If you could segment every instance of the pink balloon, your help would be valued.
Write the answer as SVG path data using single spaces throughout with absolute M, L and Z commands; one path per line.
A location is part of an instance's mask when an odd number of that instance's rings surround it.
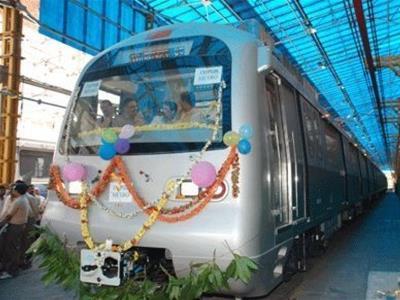
M 206 161 L 202 161 L 193 166 L 191 174 L 192 181 L 198 186 L 202 188 L 204 188 L 208 187 L 212 185 L 216 179 L 216 170 L 214 166 L 210 163 Z
M 87 171 L 85 167 L 81 164 L 72 162 L 74 163 L 69 163 L 63 167 L 62 173 L 64 178 L 68 181 L 77 181 L 85 179 L 87 175 Z

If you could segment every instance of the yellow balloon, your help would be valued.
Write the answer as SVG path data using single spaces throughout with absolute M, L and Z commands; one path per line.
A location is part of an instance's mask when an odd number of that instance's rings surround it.
M 223 141 L 227 146 L 237 145 L 239 143 L 240 139 L 240 135 L 237 133 L 233 131 L 229 131 L 224 134 Z

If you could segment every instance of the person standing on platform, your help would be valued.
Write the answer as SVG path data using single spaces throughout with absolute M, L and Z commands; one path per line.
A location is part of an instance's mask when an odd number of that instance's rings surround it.
M 10 207 L 4 219 L 0 221 L 0 228 L 6 227 L 0 235 L 0 260 L 3 271 L 0 275 L 0 279 L 7 279 L 17 275 L 19 266 L 22 247 L 22 238 L 28 218 L 29 210 L 29 204 L 25 196 L 24 196 L 29 187 L 24 183 L 18 183 L 13 185 L 11 191 L 11 200 Z
M 6 198 L 6 187 L 4 185 L 0 185 L 0 215 L 2 211 L 5 204 Z
M 36 239 L 34 235 L 35 225 L 40 219 L 40 199 L 34 195 L 34 185 L 30 184 L 27 191 L 24 196 L 25 196 L 29 205 L 28 221 L 25 228 L 23 236 L 21 256 L 20 260 L 21 264 L 21 268 L 26 269 L 31 267 L 31 261 L 32 255 L 27 255 L 25 253 Z
M 34 192 L 34 196 L 40 200 L 39 211 L 39 217 L 37 223 L 37 225 L 40 225 L 40 222 L 45 209 L 47 204 L 47 199 L 40 194 L 40 189 L 37 187 L 35 187 Z

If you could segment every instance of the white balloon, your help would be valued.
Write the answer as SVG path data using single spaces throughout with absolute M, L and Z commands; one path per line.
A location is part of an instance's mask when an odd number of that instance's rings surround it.
M 121 131 L 119 135 L 119 138 L 124 139 L 128 139 L 132 137 L 135 133 L 135 127 L 133 125 L 125 124 L 121 129 Z

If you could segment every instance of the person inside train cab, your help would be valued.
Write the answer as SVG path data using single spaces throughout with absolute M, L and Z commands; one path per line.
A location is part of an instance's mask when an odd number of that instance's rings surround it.
M 177 105 L 178 105 L 178 110 L 179 122 L 199 122 L 201 118 L 200 115 L 194 107 L 195 105 L 195 100 L 193 96 L 193 95 L 188 92 L 182 92 L 180 95 Z
M 160 111 L 160 115 L 156 116 L 153 120 L 152 124 L 170 124 L 175 122 L 176 121 L 178 105 L 173 101 L 165 101 L 162 105 L 162 107 Z
M 97 119 L 97 123 L 99 127 L 104 128 L 111 127 L 115 116 L 115 108 L 112 103 L 111 101 L 106 99 L 107 100 L 101 100 L 100 103 L 100 108 L 102 112 L 103 115 L 101 117 Z
M 82 100 L 77 102 L 74 113 L 74 120 L 72 125 L 71 134 L 72 136 L 76 136 L 79 132 L 83 132 L 93 130 L 97 127 L 96 120 L 96 114 L 92 107 L 92 105 L 87 101 Z
M 128 124 L 131 125 L 137 126 L 144 125 L 145 123 L 144 118 L 142 114 L 138 109 L 138 104 L 136 100 L 132 98 L 128 98 L 125 102 L 123 107 L 122 110 L 122 114 L 118 116 L 115 118 L 115 122 L 113 122 L 113 126 L 120 127 L 121 127 Z

